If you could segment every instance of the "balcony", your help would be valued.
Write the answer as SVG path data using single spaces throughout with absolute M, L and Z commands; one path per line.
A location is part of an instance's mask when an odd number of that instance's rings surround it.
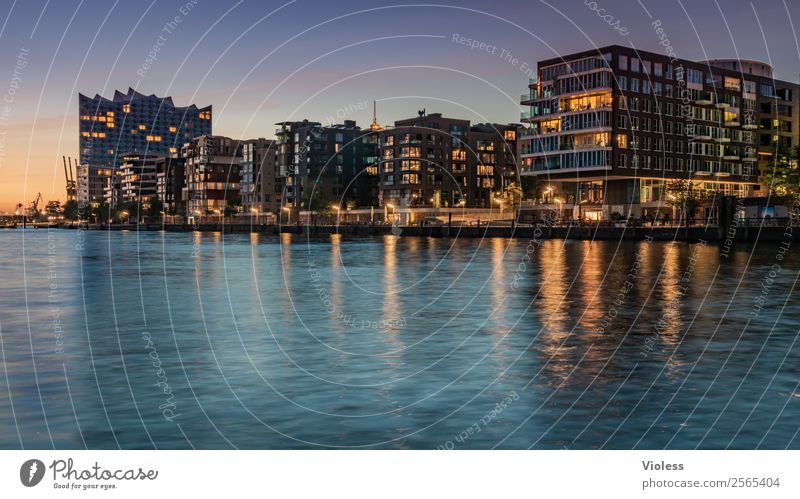
M 704 94 L 695 99 L 694 99 L 693 103 L 697 105 L 706 106 L 713 105 L 713 98 L 711 94 Z

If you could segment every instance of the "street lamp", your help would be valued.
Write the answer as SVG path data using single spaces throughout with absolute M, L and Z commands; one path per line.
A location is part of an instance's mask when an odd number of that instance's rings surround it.
M 289 207 L 285 206 L 284 205 L 281 209 L 284 211 L 286 211 L 288 213 L 287 218 L 287 224 L 291 224 L 291 210 Z
M 126 222 L 124 223 L 128 224 L 129 222 L 129 213 L 126 211 L 122 211 L 121 213 L 120 211 L 120 216 L 126 219 Z
M 494 202 L 499 205 L 500 209 L 500 215 L 502 221 L 503 217 L 504 204 L 501 198 L 494 198 Z
M 391 208 L 394 215 L 394 209 L 395 209 L 394 205 L 390 203 L 386 203 L 385 206 L 385 217 L 384 217 L 388 222 L 388 212 L 387 208 Z
M 220 224 L 222 224 L 222 214 L 220 210 L 218 209 L 213 209 L 212 211 L 217 214 L 219 215 L 220 220 Z
M 256 218 L 256 225 L 260 224 L 259 223 L 259 212 L 257 209 L 253 208 L 251 208 L 250 211 L 255 214 Z
M 554 198 L 554 202 L 558 205 L 558 218 L 560 221 L 562 214 L 562 208 L 563 200 L 562 200 L 559 198 Z
M 336 224 L 338 227 L 339 223 L 340 211 L 340 207 L 335 205 L 332 205 L 331 208 L 335 210 L 336 210 L 337 215 L 336 220 Z

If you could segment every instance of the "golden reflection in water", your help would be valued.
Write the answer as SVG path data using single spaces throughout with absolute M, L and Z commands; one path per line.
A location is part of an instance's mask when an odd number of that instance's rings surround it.
M 505 253 L 511 241 L 501 238 L 495 238 L 491 240 L 491 272 L 489 285 L 492 298 L 492 308 L 494 317 L 500 320 L 505 316 L 505 312 L 507 308 L 505 301 L 507 298 L 508 287 L 506 271 L 506 267 L 509 263 L 505 261 Z
M 515 265 L 519 255 L 515 252 L 510 250 L 509 246 L 516 244 L 516 240 L 501 238 L 493 238 L 490 243 L 491 251 L 491 273 L 488 277 L 489 281 L 487 285 L 491 296 L 491 315 L 486 322 L 485 327 L 491 333 L 492 347 L 491 357 L 502 370 L 511 359 L 506 357 L 509 352 L 509 339 L 507 335 L 513 334 L 512 326 L 519 317 L 512 317 L 508 315 L 509 286 L 508 266 L 510 260 Z M 507 259 L 511 254 L 515 255 L 511 260 Z
M 379 320 L 385 321 L 386 324 L 399 324 L 388 326 L 382 329 L 385 334 L 381 335 L 385 343 L 385 351 L 394 353 L 390 355 L 384 355 L 383 359 L 393 372 L 402 365 L 403 350 L 405 346 L 403 330 L 409 326 L 408 322 L 412 321 L 414 317 L 404 317 L 401 310 L 400 299 L 400 292 L 398 280 L 397 255 L 399 238 L 393 235 L 386 235 L 383 239 L 384 263 L 384 277 L 382 301 L 382 312 Z M 412 247 L 419 249 L 417 238 L 408 238 L 413 240 Z M 402 253 L 408 256 L 411 250 L 407 249 Z M 375 320 L 372 316 L 367 320 Z
M 291 283 L 292 267 L 292 234 L 288 233 L 281 233 L 280 236 L 281 262 L 283 273 L 285 277 L 285 284 Z
M 608 306 L 604 300 L 604 294 L 610 292 L 609 281 L 613 281 L 611 276 L 618 259 L 610 262 L 611 255 L 607 253 L 608 245 L 598 245 L 591 248 L 591 241 L 581 241 L 573 244 L 570 250 L 580 257 L 573 263 L 579 266 L 580 273 L 573 285 L 576 292 L 572 295 L 580 299 L 580 303 L 570 304 L 579 316 L 579 322 L 576 327 L 576 331 L 580 330 L 590 342 L 597 340 L 597 326 L 606 314 Z M 609 261 L 612 268 L 606 276 L 606 267 Z
M 397 320 L 401 319 L 399 305 L 399 286 L 397 280 L 397 253 L 398 237 L 391 235 L 386 235 L 383 240 L 384 254 L 384 270 L 383 275 L 384 279 L 382 303 L 382 320 L 387 321 Z M 417 238 L 409 238 L 411 241 L 404 253 L 410 255 L 414 252 L 412 248 L 418 249 L 418 243 Z
M 660 342 L 664 348 L 674 347 L 680 340 L 681 330 L 683 324 L 682 313 L 682 308 L 685 301 L 681 288 L 687 283 L 681 283 L 682 274 L 686 269 L 682 269 L 680 263 L 680 249 L 684 246 L 670 245 L 661 245 L 657 248 L 652 245 L 648 245 L 647 254 L 657 254 L 661 257 L 663 264 L 658 295 L 660 299 L 658 304 L 661 311 L 659 319 L 663 319 L 663 325 L 659 325 L 661 338 Z M 655 265 L 660 262 L 651 261 L 650 265 Z
M 564 311 L 570 309 L 567 300 L 568 281 L 566 257 L 563 240 L 547 240 L 537 247 L 531 258 L 528 274 L 539 273 L 539 285 L 532 290 L 537 294 L 532 307 L 539 310 L 543 319 L 541 330 L 534 333 L 538 335 L 536 342 L 537 348 L 544 356 L 548 364 L 542 369 L 560 381 L 565 380 L 572 368 L 571 352 L 572 348 L 563 344 L 572 333 L 568 314 Z
M 345 322 L 354 311 L 349 310 L 343 298 L 342 283 L 344 272 L 342 272 L 341 238 L 341 234 L 331 234 L 330 239 L 330 298 L 333 310 L 331 319 L 335 325 L 335 330 L 341 333 L 346 331 L 347 327 Z

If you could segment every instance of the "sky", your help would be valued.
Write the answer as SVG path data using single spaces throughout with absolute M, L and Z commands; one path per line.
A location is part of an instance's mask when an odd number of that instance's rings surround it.
M 133 1 L 93 0 L 0 0 L 0 212 L 13 210 L 17 203 L 29 204 L 40 191 L 45 200 L 65 200 L 62 155 L 78 156 L 78 93 L 112 97 L 115 89 L 134 88 L 145 94 L 172 95 L 176 105 L 214 105 L 213 133 L 241 139 L 274 136 L 275 122 L 308 118 L 317 121 L 353 119 L 366 127 L 372 118 L 372 100 L 377 101 L 378 121 L 384 125 L 415 115 L 419 109 L 478 122 L 510 123 L 519 121 L 519 95 L 527 91 L 528 70 L 536 61 L 616 43 L 654 52 L 665 52 L 652 23 L 659 22 L 677 55 L 685 59 L 740 58 L 770 62 L 778 79 L 798 81 L 800 54 L 796 33 L 800 28 L 800 3 L 793 0 L 584 0 L 450 1 L 405 3 L 379 0 L 294 1 L 154 0 Z M 150 65 L 145 65 L 155 46 L 158 50 Z

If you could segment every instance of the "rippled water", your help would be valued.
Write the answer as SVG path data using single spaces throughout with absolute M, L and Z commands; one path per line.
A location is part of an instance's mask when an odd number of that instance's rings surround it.
M 9 230 L 0 232 L 0 325 L 3 367 L 0 371 L 0 448 L 282 448 L 297 447 L 476 448 L 800 448 L 800 364 L 797 247 L 782 254 L 778 245 L 735 247 L 725 258 L 720 247 L 694 244 L 445 239 L 400 237 L 307 240 L 304 236 L 229 235 L 190 233 Z

